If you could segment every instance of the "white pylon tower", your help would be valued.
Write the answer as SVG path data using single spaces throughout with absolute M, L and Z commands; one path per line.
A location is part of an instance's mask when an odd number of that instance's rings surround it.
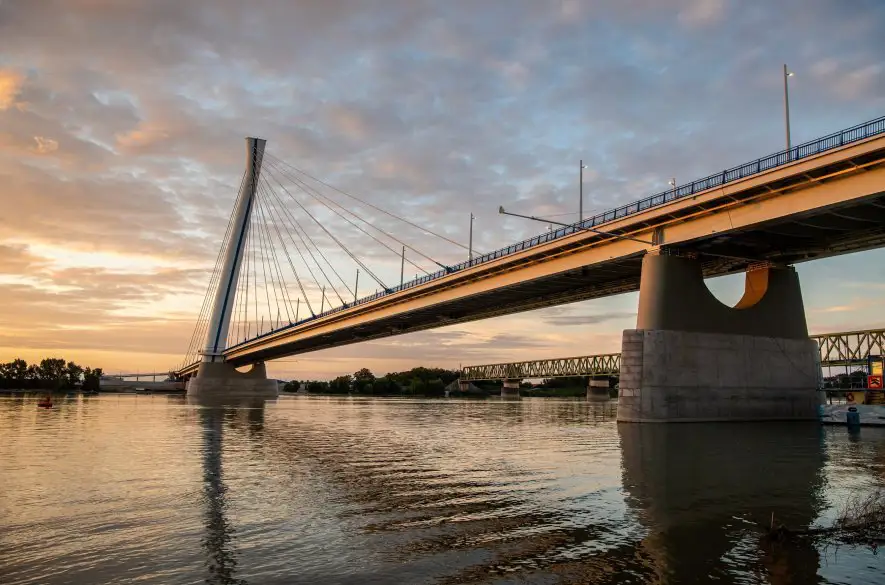
M 209 324 L 206 342 L 202 354 L 202 362 L 222 362 L 235 300 L 238 280 L 246 240 L 265 148 L 266 140 L 251 137 L 246 139 L 246 173 L 238 197 L 233 217 L 230 238 L 225 254 Z

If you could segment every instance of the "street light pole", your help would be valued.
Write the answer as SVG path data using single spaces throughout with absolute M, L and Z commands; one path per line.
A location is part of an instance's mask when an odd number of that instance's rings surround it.
M 473 255 L 472 249 L 473 231 L 473 221 L 475 216 L 470 212 L 469 239 L 468 252 L 469 256 L 467 260 L 472 261 Z
M 359 270 L 357 267 L 356 273 L 356 277 L 354 291 L 354 303 L 355 303 L 357 299 L 357 295 L 359 278 Z
M 401 288 L 404 283 L 404 270 L 405 252 L 406 248 L 404 244 L 402 248 L 401 265 Z
M 583 221 L 583 171 L 585 167 L 582 158 L 579 162 L 580 169 L 579 170 L 579 222 Z
M 789 71 L 787 65 L 783 64 L 784 88 L 784 96 L 785 118 L 786 150 L 787 149 L 790 159 L 791 141 L 790 118 L 789 103 L 788 80 L 789 77 L 793 76 L 793 73 Z

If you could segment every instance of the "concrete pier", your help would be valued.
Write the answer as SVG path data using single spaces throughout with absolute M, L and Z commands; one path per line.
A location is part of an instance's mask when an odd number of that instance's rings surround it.
M 647 254 L 643 260 L 637 329 L 623 331 L 618 420 L 625 422 L 673 422 L 763 420 L 815 420 L 817 415 L 819 369 L 817 345 L 808 335 L 798 277 L 792 267 L 761 266 L 747 271 L 745 295 L 734 308 L 727 307 L 716 299 L 704 284 L 699 260 L 661 254 Z
M 188 381 L 186 387 L 186 393 L 189 398 L 217 397 L 238 398 L 276 398 L 278 394 L 278 381 L 267 378 L 265 364 L 261 362 L 253 365 L 249 372 L 239 372 L 232 366 L 223 362 L 202 362 L 199 367 L 197 375 Z
M 522 380 L 504 380 L 501 392 L 501 398 L 520 398 L 519 390 L 519 386 Z
M 610 399 L 609 390 L 609 379 L 593 379 L 591 378 L 588 383 L 586 397 L 588 400 L 599 401 L 606 401 Z

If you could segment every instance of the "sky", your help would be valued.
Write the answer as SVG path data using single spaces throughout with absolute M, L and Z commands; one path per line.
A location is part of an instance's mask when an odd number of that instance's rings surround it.
M 664 190 L 673 176 L 680 184 L 784 148 L 783 63 L 789 64 L 792 142 L 799 143 L 885 114 L 885 3 L 880 0 L 363 0 L 151 0 L 0 0 L 0 360 L 59 356 L 110 371 L 164 371 L 179 363 L 189 343 L 243 172 L 244 136 L 266 137 L 270 156 L 457 242 L 467 243 L 470 212 L 475 214 L 474 247 L 485 252 L 544 231 L 544 225 L 496 214 L 498 208 L 565 221 L 577 219 L 579 159 L 584 161 L 584 212 L 599 211 Z M 444 367 L 619 351 L 622 330 L 635 327 L 637 294 L 627 294 L 311 353 L 269 363 L 270 375 L 325 379 L 366 366 L 378 374 L 422 365 Z M 811 333 L 884 326 L 885 251 L 872 251 L 798 266 Z M 399 257 L 332 216 L 308 197 L 303 203 L 386 281 L 399 280 Z M 443 264 L 465 260 L 467 251 L 339 196 L 340 202 Z M 357 267 L 304 216 L 306 227 L 349 283 Z M 732 304 L 742 295 L 742 276 L 728 276 L 708 283 L 719 299 Z M 374 293 L 364 274 L 359 293 Z

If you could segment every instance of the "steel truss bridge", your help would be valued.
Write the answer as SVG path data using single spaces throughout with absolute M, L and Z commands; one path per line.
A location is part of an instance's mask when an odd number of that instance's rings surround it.
M 596 355 L 461 367 L 460 379 L 464 381 L 499 380 L 512 380 L 582 376 L 618 376 L 620 369 L 620 352 Z M 876 330 L 856 331 L 822 334 L 810 337 L 819 343 L 821 367 L 858 366 L 866 365 L 870 356 L 885 355 L 885 328 Z
M 822 367 L 857 366 L 866 365 L 869 356 L 880 356 L 885 355 L 885 329 L 875 329 L 877 330 L 856 331 L 826 334 L 811 336 L 819 343 L 821 363 Z

